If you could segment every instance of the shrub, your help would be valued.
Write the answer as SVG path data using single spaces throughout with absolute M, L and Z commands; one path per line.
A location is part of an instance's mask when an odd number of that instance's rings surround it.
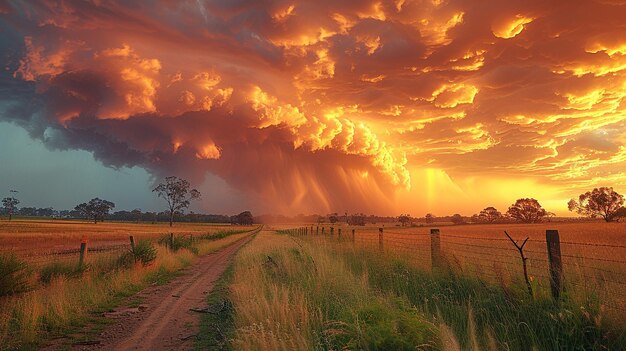
M 40 272 L 39 280 L 44 283 L 50 283 L 55 277 L 64 276 L 70 278 L 79 276 L 85 270 L 85 266 L 81 267 L 76 264 L 74 264 L 63 262 L 54 262 L 43 267 Z
M 4 296 L 16 294 L 29 290 L 29 279 L 30 273 L 26 263 L 22 260 L 18 258 L 13 254 L 0 254 L 0 296 Z
M 130 252 L 135 262 L 141 262 L 145 266 L 150 264 L 156 259 L 157 255 L 157 250 L 155 246 L 148 240 L 139 240 L 134 247 Z

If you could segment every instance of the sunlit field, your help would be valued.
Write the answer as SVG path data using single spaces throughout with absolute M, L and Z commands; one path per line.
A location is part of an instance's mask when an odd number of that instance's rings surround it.
M 167 281 L 181 269 L 193 263 L 196 257 L 216 251 L 242 238 L 258 227 L 221 225 L 175 224 L 175 226 L 125 223 L 89 223 L 65 221 L 14 221 L 0 223 L 0 269 L 0 286 L 3 290 L 0 299 L 0 349 L 34 349 L 44 340 L 73 333 L 93 319 L 94 312 L 105 310 L 150 284 L 159 284 Z M 79 246 L 83 237 L 88 238 L 88 247 L 83 264 L 79 265 Z M 131 248 L 129 234 L 135 237 L 135 248 Z

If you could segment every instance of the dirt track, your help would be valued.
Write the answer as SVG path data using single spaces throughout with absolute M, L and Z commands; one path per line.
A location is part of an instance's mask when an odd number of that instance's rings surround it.
M 215 282 L 225 270 L 234 254 L 246 243 L 251 239 L 253 235 L 249 235 L 219 251 L 201 258 L 181 276 L 176 278 L 167 284 L 148 288 L 135 295 L 143 300 L 143 304 L 136 308 L 122 307 L 106 315 L 116 321 L 109 327 L 95 341 L 99 344 L 86 346 L 74 346 L 73 350 L 187 350 L 192 349 L 199 328 L 200 314 L 189 310 L 193 308 L 207 308 L 206 296 L 212 289 Z

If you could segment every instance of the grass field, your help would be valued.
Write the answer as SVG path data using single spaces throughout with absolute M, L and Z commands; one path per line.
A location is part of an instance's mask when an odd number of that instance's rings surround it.
M 493 252 L 485 251 L 483 256 L 458 264 L 452 259 L 450 267 L 433 271 L 429 264 L 422 264 L 408 251 L 402 251 L 399 247 L 407 246 L 429 228 L 413 228 L 393 231 L 410 238 L 393 237 L 391 228 L 385 228 L 384 251 L 379 251 L 377 230 L 364 230 L 360 241 L 358 231 L 354 243 L 343 226 L 341 241 L 335 225 L 334 237 L 318 235 L 261 235 L 238 257 L 229 293 L 235 307 L 232 348 L 237 349 L 355 349 L 532 350 L 620 350 L 626 348 L 626 326 L 622 317 L 623 296 L 599 276 L 581 287 L 566 279 L 566 289 L 558 301 L 553 301 L 548 288 L 533 281 L 534 296 L 529 296 L 521 276 L 521 266 L 509 269 L 495 265 Z M 489 231 L 495 236 L 504 226 L 446 227 L 444 233 L 465 234 L 476 236 Z M 580 231 L 592 231 L 591 224 L 559 225 L 558 229 L 566 233 L 562 241 L 583 240 Z M 554 224 L 524 226 L 508 225 L 506 231 L 540 238 L 541 232 Z M 406 323 L 419 325 L 421 340 L 406 340 L 402 334 Z M 485 264 L 490 261 L 497 279 L 490 279 L 491 272 L 472 271 L 466 268 L 472 263 Z M 580 255 L 591 255 L 596 246 L 591 246 L 588 252 L 583 244 Z M 589 244 L 612 244 L 606 240 L 583 241 Z M 581 274 L 572 270 L 573 263 L 567 263 L 564 269 L 572 274 Z M 384 343 L 391 339 L 407 342 L 390 346 Z M 376 234 L 375 246 L 367 238 L 372 232 Z M 400 315 L 411 310 L 410 323 Z M 377 308 L 381 303 L 387 315 L 381 316 Z M 608 240 L 617 240 L 620 234 L 611 234 Z M 626 266 L 614 266 L 623 275 Z M 620 224 L 600 229 L 620 228 Z M 417 247 L 425 248 L 427 241 Z
M 239 239 L 254 227 L 217 226 L 211 225 L 177 225 L 173 226 L 124 223 L 98 223 L 27 221 L 13 221 L 0 224 L 0 292 L 4 291 L 0 296 L 0 350 L 11 349 L 36 349 L 43 341 L 55 337 L 70 335 L 83 325 L 94 323 L 94 313 L 107 309 L 148 285 L 164 283 L 182 268 L 192 263 L 196 256 L 213 252 Z M 88 252 L 83 267 L 78 266 L 78 253 L 76 249 L 85 235 L 89 240 L 89 247 L 107 247 L 111 249 Z M 135 250 L 131 250 L 128 238 L 129 234 L 135 236 Z M 167 239 L 170 232 L 174 234 L 174 247 Z M 193 234 L 195 239 L 191 241 L 188 234 Z

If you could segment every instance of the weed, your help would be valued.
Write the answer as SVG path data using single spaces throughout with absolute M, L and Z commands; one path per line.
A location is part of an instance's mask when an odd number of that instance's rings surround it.
M 29 289 L 29 280 L 30 274 L 26 262 L 11 254 L 0 254 L 0 296 L 5 296 L 12 295 L 24 292 Z

